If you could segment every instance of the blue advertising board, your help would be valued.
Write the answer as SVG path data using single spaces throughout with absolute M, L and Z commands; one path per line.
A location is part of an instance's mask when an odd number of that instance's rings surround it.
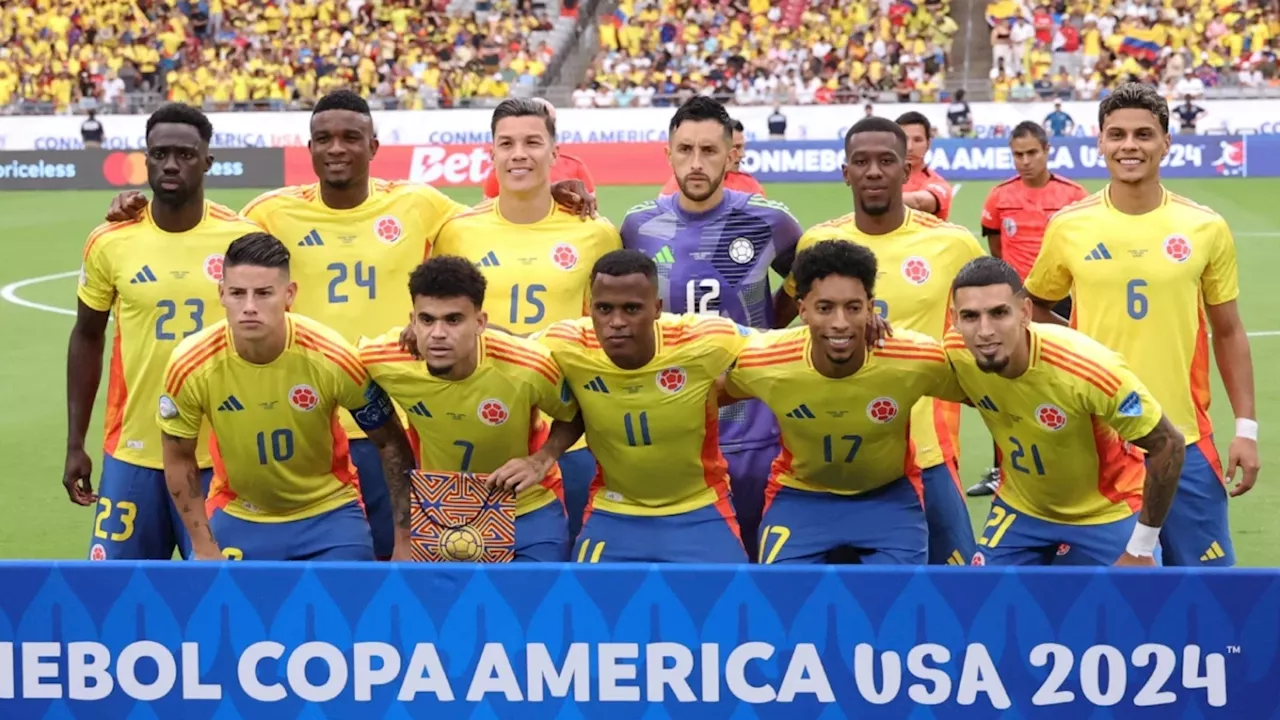
M 1162 164 L 1162 178 L 1255 177 L 1280 177 L 1280 137 L 1265 135 L 1243 136 L 1209 135 L 1172 135 L 1170 150 Z M 768 141 L 750 143 L 740 167 L 761 182 L 839 182 L 844 155 L 841 141 Z M 1012 154 L 1005 139 L 947 139 L 935 139 L 926 158 L 930 166 L 951 182 L 1007 179 L 1015 175 Z M 1105 162 L 1098 152 L 1096 138 L 1053 138 L 1049 154 L 1049 169 L 1074 180 L 1107 178 Z
M 224 563 L 0 563 L 0 718 L 15 719 L 141 720 L 495 718 L 779 718 L 1273 718 L 1280 709 L 1280 573 L 1272 571 L 936 568 L 692 566 L 486 566 Z

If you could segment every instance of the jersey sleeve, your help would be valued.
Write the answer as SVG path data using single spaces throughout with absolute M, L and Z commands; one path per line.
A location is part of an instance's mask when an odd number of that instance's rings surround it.
M 986 199 L 983 207 L 981 219 L 981 225 L 984 230 L 997 231 L 1001 230 L 1001 221 L 998 204 L 998 200 L 999 186 L 991 190 Z
M 694 332 L 708 333 L 700 339 L 719 352 L 707 352 L 703 357 L 708 372 L 717 377 L 728 371 L 733 366 L 742 350 L 747 346 L 752 334 L 726 318 L 709 317 L 699 323 L 701 327 Z M 722 332 L 719 327 L 731 328 L 731 333 Z
M 948 183 L 940 177 L 936 177 L 926 185 L 924 189 L 934 196 L 938 206 L 935 216 L 942 220 L 948 220 L 952 203 L 952 190 Z
M 342 351 L 327 356 L 330 362 L 335 385 L 335 392 L 338 404 L 350 411 L 358 427 L 366 431 L 379 429 L 395 415 L 394 407 L 389 396 L 373 379 L 369 372 L 361 365 L 360 351 L 338 338 L 331 338 L 332 342 Z
M 582 182 L 586 188 L 588 192 L 595 194 L 596 189 L 593 178 L 586 164 L 580 160 L 574 159 L 574 164 L 575 168 L 574 177 Z
M 238 214 L 265 228 L 269 227 L 268 220 L 272 203 L 268 201 L 280 191 L 270 191 L 255 198 L 245 205 Z
M 784 277 L 788 277 L 795 257 L 800 240 L 804 234 L 804 230 L 798 221 L 785 205 L 778 202 L 772 223 L 772 240 L 776 254 L 776 258 L 773 264 L 773 269 Z
M 1211 247 L 1211 254 L 1201 277 L 1202 290 L 1206 305 L 1218 305 L 1238 299 L 1239 293 L 1237 255 L 1233 236 L 1229 227 L 1224 219 L 1218 218 L 1214 224 L 1214 237 Z
M 190 360 L 190 355 L 181 344 L 171 355 L 165 370 L 164 392 L 160 395 L 157 417 L 157 424 L 162 432 L 176 438 L 193 439 L 199 437 L 203 416 L 207 413 L 202 390 L 203 380 L 185 361 Z
M 116 293 L 113 280 L 113 273 L 105 239 L 99 235 L 104 231 L 101 229 L 91 234 L 85 246 L 77 296 L 85 305 L 96 311 L 103 312 L 109 311 L 115 299 Z
M 1063 233 L 1063 223 L 1051 218 L 1045 231 L 1041 248 L 1033 266 L 1025 281 L 1025 287 L 1028 293 L 1043 300 L 1056 302 L 1066 297 L 1070 291 L 1073 279 L 1065 257 L 1065 249 L 1066 239 Z
M 968 401 L 967 395 L 961 387 L 956 373 L 948 357 L 945 362 L 931 366 L 930 389 L 926 394 L 937 399 L 952 402 L 964 402 Z
M 550 381 L 540 373 L 536 374 L 536 392 L 535 403 L 538 409 L 557 420 L 565 422 L 572 421 L 577 414 L 579 409 L 576 399 L 567 380 L 560 371 L 557 365 L 556 370 L 555 382 Z
M 424 202 L 420 210 L 422 216 L 423 226 L 427 228 L 427 239 L 429 243 L 434 243 L 447 222 L 456 216 L 469 210 L 467 206 L 453 200 L 434 187 L 427 185 L 420 185 L 414 189 Z
M 1131 442 L 1145 437 L 1157 426 L 1163 414 L 1163 410 L 1146 387 L 1117 355 L 1117 361 L 1108 364 L 1107 368 L 1115 379 L 1116 390 L 1108 392 L 1091 384 L 1087 385 L 1093 414 L 1110 426 L 1124 439 Z

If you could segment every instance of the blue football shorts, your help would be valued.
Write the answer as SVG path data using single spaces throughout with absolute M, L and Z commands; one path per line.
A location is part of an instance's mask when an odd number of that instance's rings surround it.
M 975 539 L 963 489 L 956 468 L 949 463 L 944 463 L 921 470 L 924 504 L 929 536 L 928 565 L 967 565 L 976 549 Z
M 183 522 L 169 495 L 163 470 L 148 468 L 121 461 L 104 454 L 88 555 L 90 560 L 172 560 L 176 548 L 185 559 L 190 556 L 191 544 Z M 206 498 L 212 475 L 212 470 L 203 470 L 200 475 Z M 204 497 L 199 501 L 203 509 Z
M 1109 566 L 1114 564 L 1124 552 L 1138 519 L 1138 513 L 1114 522 L 1091 525 L 1073 525 L 1048 521 L 1019 512 L 997 497 L 993 501 L 988 517 L 977 543 L 978 548 L 972 559 L 971 565 L 1011 566 L 1016 565 L 1093 566 Z M 1162 554 L 1157 547 L 1156 559 L 1159 564 Z
M 1172 566 L 1212 566 L 1229 567 L 1235 565 L 1235 555 L 1229 527 L 1228 510 L 1228 495 L 1225 485 L 1223 465 L 1214 445 L 1212 436 L 1206 436 L 1186 448 L 1185 460 L 1175 499 L 1161 532 L 1161 543 L 1165 564 Z
M 675 515 L 655 516 L 626 515 L 588 508 L 584 524 L 573 550 L 572 559 L 581 563 L 618 562 L 693 563 L 746 563 L 747 559 L 731 500 L 725 498 L 712 505 Z
M 254 522 L 234 517 L 217 508 L 210 516 L 210 528 L 225 557 L 232 560 L 299 561 L 374 561 L 375 557 L 369 524 L 359 503 L 353 502 L 322 514 L 303 519 L 285 522 Z
M 514 562 L 567 562 L 569 555 L 569 539 L 567 518 L 563 503 L 558 498 L 542 507 L 519 516 L 515 517 L 515 535 Z

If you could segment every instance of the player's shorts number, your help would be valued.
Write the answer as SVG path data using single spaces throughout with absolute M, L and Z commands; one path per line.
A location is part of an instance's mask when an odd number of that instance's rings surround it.
M 1030 455 L 1034 469 L 1034 474 L 1045 476 L 1045 470 L 1038 447 L 1034 444 L 1024 447 L 1023 443 L 1014 437 L 1010 437 L 1009 442 L 1015 447 L 1010 456 L 1010 464 L 1013 469 L 1024 474 L 1032 474 L 1033 469 L 1027 467 L 1023 464 L 1028 454 Z
M 694 279 L 688 281 L 686 288 L 686 312 L 702 315 L 710 315 L 715 316 L 719 315 L 719 305 L 718 301 L 721 293 L 721 286 L 719 280 L 715 278 L 706 278 L 700 280 Z
M 157 340 L 175 340 L 179 337 L 172 329 L 171 323 L 179 314 L 179 305 L 177 301 L 171 300 L 159 300 L 156 307 L 161 310 L 163 314 L 156 320 L 155 333 Z M 192 327 L 182 331 L 182 337 L 186 337 L 200 331 L 203 327 L 204 301 L 197 298 L 191 298 L 184 301 L 180 306 L 185 309 L 183 314 L 189 317 Z
M 990 548 L 996 548 L 1017 517 L 1016 513 L 1006 511 L 1002 506 L 992 504 L 990 514 L 983 531 L 977 541 L 978 545 Z M 987 531 L 994 528 L 989 537 Z
M 1137 279 L 1132 279 L 1127 285 L 1127 307 L 1130 317 L 1137 320 L 1143 319 L 1148 314 L 1148 298 L 1141 292 L 1148 284 L 1145 280 Z
M 519 323 L 533 324 L 541 322 L 545 316 L 546 306 L 540 296 L 547 292 L 547 286 L 540 284 L 525 285 L 522 293 L 520 285 L 512 285 L 511 292 L 509 321 L 514 324 Z M 527 313 L 522 317 L 522 304 L 527 306 Z
M 771 564 L 775 562 L 783 547 L 790 538 L 791 532 L 789 528 L 785 526 L 770 525 L 762 528 L 758 560 L 759 564 Z
M 851 463 L 855 459 L 863 440 L 860 435 L 845 435 L 837 437 L 829 434 L 823 437 L 823 445 L 824 461 L 828 463 L 838 462 Z M 843 457 L 843 460 L 836 460 L 837 457 Z
M 233 547 L 225 547 L 221 549 L 221 553 L 225 559 L 232 561 L 242 561 L 244 558 L 244 554 L 241 549 Z
M 643 411 L 635 414 L 627 412 L 624 416 L 624 428 L 628 445 L 633 447 L 652 445 L 647 417 L 647 412 Z
M 112 515 L 113 503 L 109 498 L 99 497 L 99 510 L 95 517 L 94 536 L 100 539 L 108 539 L 114 542 L 122 542 L 127 540 L 134 534 L 134 524 L 137 514 L 137 507 L 135 503 L 123 500 L 115 503 L 113 507 L 121 513 L 119 518 L 122 528 L 119 532 L 109 533 L 103 528 L 103 524 Z
M 286 462 L 294 455 L 294 439 L 292 430 L 286 428 L 273 431 L 269 435 L 265 432 L 258 432 L 257 437 L 257 445 L 260 464 L 266 465 L 271 458 L 277 462 Z
M 472 455 L 475 448 L 474 444 L 465 440 L 456 440 L 452 445 L 462 448 L 463 452 L 461 463 L 461 472 L 469 472 Z
M 376 268 L 372 266 L 366 266 L 362 261 L 358 261 L 349 267 L 346 263 L 336 262 L 327 266 L 327 270 L 333 274 L 328 285 L 328 301 L 332 304 L 349 302 L 349 296 L 344 292 L 339 291 L 349 278 L 353 280 L 356 287 L 367 289 L 369 300 L 376 299 Z
M 889 316 L 889 310 L 887 302 L 876 298 L 873 302 L 873 311 L 882 319 L 887 320 Z

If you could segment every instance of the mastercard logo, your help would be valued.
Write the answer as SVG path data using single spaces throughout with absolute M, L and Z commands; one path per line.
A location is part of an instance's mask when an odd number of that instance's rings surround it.
M 145 185 L 147 181 L 146 157 L 144 153 L 138 152 L 116 152 L 108 155 L 104 161 L 103 168 L 103 176 L 107 183 L 114 186 L 138 186 Z

